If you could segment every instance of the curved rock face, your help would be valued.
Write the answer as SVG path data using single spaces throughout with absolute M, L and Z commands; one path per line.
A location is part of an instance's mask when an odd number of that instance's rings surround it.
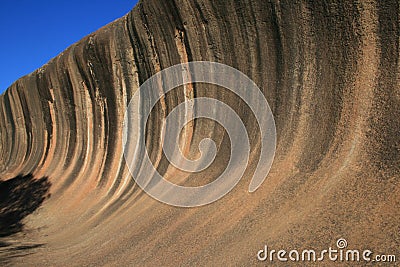
M 334 247 L 338 238 L 345 238 L 352 249 L 369 249 L 377 253 L 400 254 L 400 181 L 399 3 L 395 1 L 330 1 L 326 1 L 204 0 L 181 1 L 143 0 L 127 15 L 76 43 L 40 69 L 14 83 L 0 99 L 0 171 L 2 181 L 30 172 L 36 177 L 48 177 L 51 195 L 39 209 L 25 219 L 25 230 L 4 240 L 0 255 L 4 262 L 23 265 L 139 265 L 158 266 L 195 265 L 258 265 L 257 252 L 266 245 L 272 249 L 301 249 L 313 248 L 317 251 Z M 154 74 L 170 66 L 191 61 L 212 61 L 227 64 L 245 73 L 259 86 L 269 103 L 275 118 L 278 139 L 275 160 L 266 181 L 255 193 L 249 193 L 247 189 L 260 155 L 260 133 L 255 117 L 241 99 L 223 88 L 199 84 L 189 88 L 178 88 L 168 93 L 154 108 L 147 124 L 146 135 L 147 150 L 153 163 L 166 179 L 178 184 L 190 186 L 205 185 L 223 171 L 230 156 L 230 143 L 225 131 L 218 123 L 203 119 L 197 119 L 181 137 L 181 146 L 187 155 L 194 158 L 198 156 L 198 144 L 205 137 L 213 138 L 219 151 L 212 165 L 203 172 L 192 174 L 175 170 L 163 155 L 161 146 L 163 121 L 170 111 L 188 98 L 204 96 L 218 99 L 231 106 L 243 121 L 250 135 L 251 155 L 244 177 L 233 191 L 217 202 L 199 208 L 177 208 L 157 202 L 135 184 L 124 161 L 122 132 L 125 108 L 140 85 Z

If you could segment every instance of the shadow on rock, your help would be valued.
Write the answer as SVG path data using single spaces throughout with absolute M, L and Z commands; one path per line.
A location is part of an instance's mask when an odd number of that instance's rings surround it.
M 27 216 L 35 211 L 43 202 L 46 199 L 50 196 L 49 191 L 51 184 L 46 176 L 39 179 L 35 179 L 32 173 L 24 176 L 20 175 L 14 178 L 4 181 L 0 181 L 0 237 L 5 237 L 19 232 L 23 230 L 23 224 L 22 220 Z

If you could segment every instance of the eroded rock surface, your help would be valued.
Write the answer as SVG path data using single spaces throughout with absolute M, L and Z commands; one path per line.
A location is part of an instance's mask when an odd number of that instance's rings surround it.
M 32 215 L 25 219 L 27 233 L 15 236 L 18 243 L 45 244 L 20 257 L 10 258 L 11 264 L 30 265 L 134 265 L 162 266 L 191 265 L 227 265 L 250 266 L 258 263 L 256 253 L 267 244 L 271 247 L 293 249 L 334 247 L 338 238 L 345 237 L 350 247 L 400 255 L 400 197 L 399 176 L 400 172 L 399 5 L 398 1 L 331 1 L 199 0 L 143 0 L 127 15 L 76 43 L 40 69 L 14 83 L 0 99 L 0 178 L 6 180 L 21 174 L 32 173 L 37 177 L 49 177 L 51 197 Z M 232 192 L 220 200 L 205 207 L 185 209 L 164 205 L 148 196 L 135 184 L 125 164 L 122 146 L 122 129 L 125 107 L 141 83 L 157 72 L 170 66 L 187 61 L 216 61 L 235 67 L 254 80 L 266 96 L 275 117 L 278 137 L 276 156 L 271 172 L 260 189 L 253 193 L 246 191 L 260 150 L 257 122 L 242 101 L 222 88 L 200 85 L 193 87 L 193 97 L 205 96 L 216 98 L 232 106 L 244 122 L 250 134 L 252 149 L 250 164 L 244 178 Z M 184 136 L 193 156 L 197 153 L 197 144 L 205 137 L 212 137 L 220 151 L 214 164 L 203 173 L 191 175 L 173 170 L 161 152 L 160 142 L 161 124 L 167 113 L 186 98 L 183 89 L 179 88 L 166 96 L 156 107 L 147 126 L 147 142 L 150 156 L 160 171 L 173 181 L 192 186 L 209 182 L 224 169 L 229 153 L 229 140 L 221 127 L 213 122 L 202 120 L 195 121 L 192 132 Z

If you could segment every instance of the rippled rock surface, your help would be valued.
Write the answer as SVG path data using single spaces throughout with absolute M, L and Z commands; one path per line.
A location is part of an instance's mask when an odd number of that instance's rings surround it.
M 0 244 L 1 263 L 38 266 L 48 264 L 53 266 L 100 265 L 170 266 L 183 265 L 230 265 L 247 266 L 257 264 L 257 252 L 266 245 L 278 249 L 334 248 L 337 238 L 346 238 L 350 248 L 368 249 L 381 253 L 400 254 L 400 186 L 399 2 L 395 1 L 336 1 L 194 0 L 143 0 L 128 14 L 73 45 L 40 69 L 14 83 L 0 98 L 0 175 L 2 182 L 31 172 L 34 177 L 46 177 L 45 187 L 36 191 L 51 195 L 30 215 L 24 218 L 20 232 L 4 238 Z M 258 124 L 247 106 L 237 97 L 223 88 L 199 84 L 190 89 L 190 97 L 213 97 L 231 106 L 243 121 L 250 135 L 251 155 L 245 175 L 234 190 L 217 202 L 198 208 L 177 208 L 160 203 L 149 196 L 134 182 L 124 161 L 122 133 L 125 108 L 142 83 L 159 71 L 176 64 L 190 61 L 212 61 L 226 64 L 246 73 L 261 89 L 274 113 L 277 130 L 277 151 L 271 171 L 262 186 L 252 194 L 247 190 L 260 153 Z M 147 150 L 152 161 L 165 178 L 180 185 L 195 186 L 208 183 L 222 172 L 229 158 L 230 142 L 223 128 L 215 122 L 199 119 L 182 136 L 181 145 L 187 156 L 198 157 L 198 144 L 205 137 L 213 138 L 219 151 L 212 165 L 202 173 L 191 174 L 175 170 L 162 153 L 161 145 L 163 120 L 173 108 L 186 99 L 185 88 L 177 88 L 166 95 L 156 106 L 147 124 L 146 133 Z

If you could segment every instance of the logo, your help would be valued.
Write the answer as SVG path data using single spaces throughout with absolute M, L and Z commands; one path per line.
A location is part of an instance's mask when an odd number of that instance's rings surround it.
M 220 63 L 210 62 L 190 62 L 169 67 L 156 74 L 143 83 L 132 98 L 125 113 L 123 133 L 124 156 L 131 175 L 138 185 L 150 196 L 166 204 L 181 207 L 196 207 L 212 203 L 229 193 L 241 179 L 247 167 L 250 153 L 250 146 L 248 134 L 243 122 L 230 106 L 217 99 L 204 97 L 194 98 L 188 98 L 168 114 L 161 127 L 163 139 L 162 147 L 164 154 L 170 163 L 180 170 L 193 173 L 202 171 L 211 165 L 215 158 L 217 151 L 214 141 L 208 138 L 202 140 L 199 144 L 200 158 L 195 160 L 190 160 L 185 157 L 178 145 L 180 133 L 187 123 L 198 118 L 206 118 L 218 122 L 226 131 L 229 136 L 231 145 L 231 154 L 230 159 L 223 173 L 212 182 L 203 186 L 193 187 L 179 186 L 168 181 L 157 172 L 150 159 L 146 149 L 145 138 L 146 125 L 153 107 L 171 90 L 180 86 L 185 86 L 196 83 L 202 83 L 220 86 L 234 93 L 244 101 L 252 111 L 257 121 L 260 132 L 261 149 L 257 166 L 249 186 L 249 192 L 254 192 L 261 186 L 269 172 L 274 159 L 276 144 L 276 131 L 274 118 L 267 101 L 262 92 L 250 78 L 235 68 Z
M 306 249 L 299 250 L 297 249 L 288 250 L 282 249 L 273 249 L 265 245 L 263 249 L 259 250 L 257 254 L 257 258 L 259 261 L 280 262 L 316 262 L 320 261 L 343 262 L 371 262 L 392 263 L 396 262 L 396 254 L 377 254 L 368 249 L 361 250 L 357 249 L 349 249 L 347 239 L 341 238 L 336 241 L 336 247 L 331 247 L 322 250 Z

